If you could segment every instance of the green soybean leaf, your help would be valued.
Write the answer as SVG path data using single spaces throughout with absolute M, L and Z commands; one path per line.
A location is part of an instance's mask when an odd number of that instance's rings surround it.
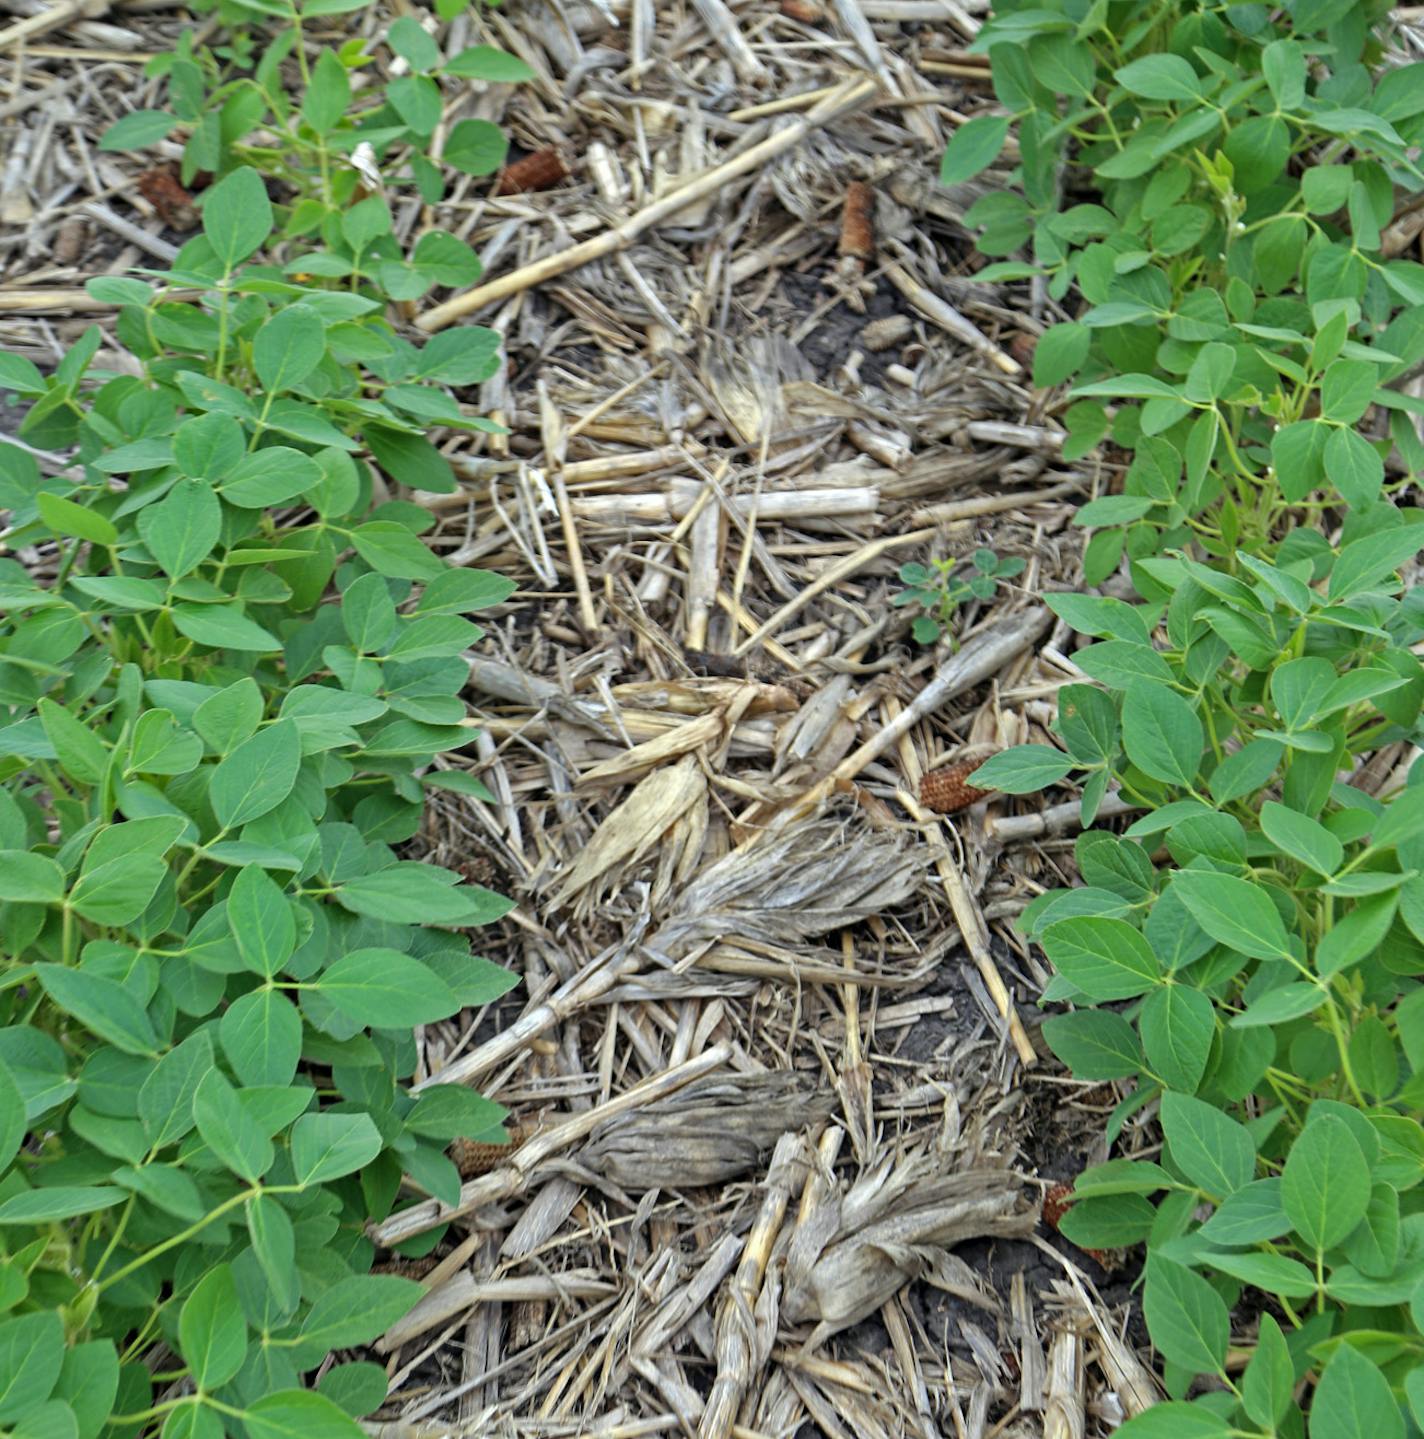
M 295 1233 L 292 1221 L 278 1199 L 269 1194 L 260 1194 L 245 1201 L 244 1209 L 248 1232 L 258 1264 L 278 1304 L 286 1311 L 295 1309 L 301 1289 L 295 1261 Z
M 241 1367 L 247 1352 L 247 1333 L 230 1265 L 218 1264 L 205 1274 L 183 1305 L 179 1318 L 179 1347 L 195 1382 L 203 1389 L 216 1389 L 233 1377 Z
M 1320 1377 L 1311 1407 L 1310 1422 L 1310 1439 L 1403 1439 L 1405 1432 L 1403 1418 L 1385 1376 L 1373 1362 L 1348 1342 L 1339 1344 Z
M 1169 1401 L 1159 1403 L 1130 1419 L 1114 1431 L 1118 1439 L 1227 1439 L 1233 1432 L 1226 1420 L 1215 1411 L 1198 1404 L 1182 1401 Z
M 110 520 L 92 509 L 48 492 L 41 492 L 36 497 L 36 503 L 41 517 L 49 528 L 58 535 L 71 536 L 105 546 L 112 545 L 117 541 L 118 532 Z
M 1324 456 L 1326 475 L 1349 506 L 1357 510 L 1364 509 L 1378 500 L 1384 479 L 1384 462 L 1377 448 L 1355 430 L 1342 428 L 1334 431 L 1325 445 Z
M 397 626 L 396 609 L 386 579 L 378 574 L 367 574 L 354 581 L 342 595 L 341 614 L 343 626 L 353 647 L 361 654 L 380 654 L 394 634 Z
M 493 922 L 514 908 L 512 902 L 478 886 L 454 885 L 452 873 L 414 862 L 402 862 L 376 872 L 351 879 L 337 889 L 335 897 L 342 906 L 352 912 L 397 923 L 457 924 L 465 927 Z
M 362 1439 L 363 1429 L 323 1394 L 311 1390 L 291 1389 L 267 1394 L 243 1410 L 241 1424 L 251 1439 Z
M 1280 1195 L 1281 1179 L 1273 1176 L 1246 1185 L 1232 1193 L 1204 1223 L 1200 1232 L 1214 1243 L 1228 1246 L 1252 1244 L 1281 1237 L 1290 1230 L 1291 1222 L 1284 1210 Z
M 1233 1017 L 1230 1022 L 1232 1028 L 1239 1029 L 1272 1027 L 1313 1012 L 1323 1004 L 1328 997 L 1328 990 L 1320 984 L 1305 982 L 1290 982 L 1274 988 L 1252 1001 L 1244 1012 Z
M 302 1324 L 299 1339 L 324 1356 L 327 1352 L 363 1345 L 375 1339 L 406 1314 L 425 1292 L 419 1283 L 393 1276 L 361 1275 L 339 1280 L 319 1295 Z
M 1248 1417 L 1267 1430 L 1273 1429 L 1283 1421 L 1291 1406 L 1295 1383 L 1295 1374 L 1290 1352 L 1278 1323 L 1271 1314 L 1263 1314 L 1259 1322 L 1256 1349 L 1242 1377 L 1241 1386 L 1242 1401 Z
M 1305 96 L 1306 68 L 1304 52 L 1300 44 L 1293 40 L 1279 39 L 1267 44 L 1262 53 L 1262 70 L 1273 97 L 1282 109 L 1290 110 L 1301 106 Z
M 1424 526 L 1406 525 L 1351 541 L 1343 547 L 1331 570 L 1327 592 L 1332 601 L 1344 601 L 1388 581 L 1390 588 L 1398 588 L 1392 574 L 1424 548 Z
M 444 572 L 445 564 L 405 526 L 389 521 L 376 520 L 365 523 L 352 531 L 351 542 L 363 560 L 379 573 L 398 579 L 429 580 Z
M 1134 1029 L 1122 1016 L 1111 1011 L 1082 1010 L 1074 1013 L 1052 1016 L 1044 1022 L 1042 1029 L 1045 1040 L 1054 1053 L 1079 1078 L 1098 1080 L 1118 1079 L 1136 1075 L 1142 1067 L 1143 1058 Z
M 270 812 L 290 794 L 295 784 L 301 761 L 300 733 L 292 719 L 281 719 L 270 725 L 239 746 L 215 768 L 210 787 L 210 798 L 216 818 L 225 830 L 230 830 Z
M 78 1439 L 96 1439 L 108 1420 L 117 1391 L 120 1369 L 118 1354 L 112 1340 L 91 1340 L 73 1344 L 67 1351 L 55 1393 L 69 1404 L 74 1412 L 78 1428 Z
M 1204 1075 L 1216 1029 L 1214 1008 L 1209 998 L 1199 991 L 1180 984 L 1160 986 L 1147 997 L 1139 1019 L 1139 1028 L 1149 1068 L 1170 1088 L 1188 1095 L 1195 1093 Z
M 460 1008 L 459 1000 L 430 968 L 419 961 L 394 950 L 373 948 L 354 951 L 334 961 L 314 985 L 339 1012 L 361 1023 L 384 1028 L 418 1025 L 451 1015 Z
M 1279 914 L 1266 892 L 1259 886 L 1233 876 L 1188 869 L 1173 875 L 1171 886 L 1201 928 L 1217 942 L 1248 956 L 1258 958 L 1283 958 L 1291 955 L 1288 938 Z
M 150 1055 L 155 1054 L 160 1044 L 147 1014 L 126 987 L 108 977 L 49 963 L 35 963 L 32 968 L 47 996 L 59 1007 L 101 1038 L 127 1054 Z
M 86 868 L 70 893 L 68 903 L 78 914 L 96 923 L 117 926 L 129 925 L 146 909 L 169 871 L 163 861 L 150 855 L 136 854 L 107 862 L 94 869 Z
M 192 726 L 214 752 L 224 756 L 255 733 L 261 720 L 264 706 L 262 691 L 251 677 L 244 677 L 207 698 L 193 711 Z
M 1333 834 L 1317 821 L 1275 801 L 1267 801 L 1261 807 L 1260 816 L 1263 833 L 1282 851 L 1323 876 L 1333 875 L 1343 862 L 1343 846 Z
M 5 1170 L 18 1152 L 28 1127 L 24 1097 L 6 1065 L 0 1060 L 0 1170 Z
M 1190 64 L 1180 56 L 1168 54 L 1146 56 L 1113 72 L 1118 84 L 1132 94 L 1155 100 L 1192 102 L 1200 99 L 1202 94 L 1201 82 Z
M 1318 1251 L 1328 1250 L 1345 1238 L 1364 1217 L 1371 1195 L 1370 1167 L 1349 1126 L 1340 1118 L 1328 1114 L 1311 1120 L 1293 1143 L 1281 1175 L 1283 1207 L 1305 1244 Z
M 242 457 L 245 447 L 245 438 L 240 424 L 231 416 L 214 412 L 196 416 L 182 422 L 173 434 L 173 459 L 184 475 L 193 478 L 220 480 Z
M 324 1113 L 303 1115 L 293 1126 L 291 1136 L 291 1159 L 297 1182 L 305 1186 L 320 1183 L 357 1171 L 373 1160 L 383 1147 L 381 1135 L 368 1115 Z
M 405 1118 L 407 1131 L 426 1137 L 448 1140 L 460 1137 L 504 1144 L 506 1137 L 503 1127 L 510 1114 L 506 1109 L 472 1090 L 459 1085 L 433 1085 L 423 1090 L 413 1110 Z
M 216 255 L 229 272 L 239 263 L 254 253 L 271 234 L 274 222 L 271 206 L 263 180 L 256 170 L 243 166 L 234 170 L 207 191 L 202 204 L 203 230 Z
M 1168 1093 L 1163 1095 L 1161 1109 L 1162 1127 L 1175 1162 L 1192 1181 L 1210 1194 L 1223 1198 L 1245 1187 L 1255 1176 L 1256 1148 L 1248 1130 L 1213 1105 L 1187 1095 Z
M 1288 1299 L 1303 1299 L 1313 1297 L 1316 1292 L 1315 1275 L 1305 1265 L 1284 1255 L 1261 1253 L 1232 1254 L 1207 1251 L 1201 1261 L 1208 1267 L 1272 1294 Z
M 1160 684 L 1137 682 L 1128 688 L 1123 707 L 1123 744 L 1130 760 L 1141 770 L 1153 778 L 1184 786 L 1195 782 L 1204 740 L 1201 723 L 1192 707 L 1172 690 Z
M 303 119 L 319 134 L 326 134 L 336 127 L 350 103 L 351 90 L 348 72 L 335 53 L 324 49 L 311 69 L 311 82 L 302 98 L 301 111 Z
M 80 576 L 71 580 L 72 586 L 104 608 L 143 611 L 163 608 L 166 596 L 166 588 L 157 581 L 132 577 L 97 578 Z
M 943 154 L 939 178 L 942 185 L 957 185 L 969 180 L 992 164 L 1002 150 L 1008 132 L 1009 116 L 981 116 L 970 120 L 957 128 Z
M 222 498 L 231 504 L 246 509 L 259 509 L 283 504 L 315 489 L 324 481 L 324 471 L 315 459 L 288 446 L 273 445 L 248 453 L 231 471 L 221 487 Z
M 1376 951 L 1390 930 L 1399 904 L 1399 894 L 1389 893 L 1362 899 L 1345 912 L 1320 939 L 1316 945 L 1314 958 L 1317 971 L 1323 976 L 1329 976 L 1364 960 Z
M 177 604 L 171 610 L 174 625 L 181 634 L 197 643 L 216 649 L 229 649 L 241 652 L 271 653 L 282 649 L 282 642 L 247 616 L 239 606 L 215 604 Z
M 211 555 L 221 533 L 221 507 L 213 489 L 206 479 L 190 478 L 176 483 L 165 498 L 144 508 L 138 518 L 139 533 L 156 562 L 171 579 L 181 579 Z
M 503 131 L 496 125 L 484 120 L 467 119 L 459 121 L 451 128 L 443 150 L 444 161 L 464 173 L 475 176 L 490 175 L 504 164 L 508 148 L 508 141 Z
M 347 1414 L 358 1419 L 375 1411 L 387 1397 L 388 1381 L 384 1370 L 378 1365 L 365 1361 L 335 1365 L 324 1371 L 318 1380 L 318 1391 L 338 1404 Z
M 396 20 L 390 27 L 388 38 L 392 49 L 417 71 L 425 71 L 437 68 L 441 61 L 440 51 L 434 40 L 415 17 L 407 15 Z
M 1217 1291 L 1204 1279 L 1184 1266 L 1155 1253 L 1148 1260 L 1143 1305 L 1144 1316 L 1154 1345 L 1165 1359 L 1193 1373 L 1222 1373 L 1229 1336 L 1230 1321 L 1226 1306 Z
M 298 304 L 280 310 L 263 324 L 253 340 L 253 363 L 259 379 L 269 392 L 278 392 L 298 386 L 312 374 L 322 360 L 326 347 L 325 327 L 319 315 L 311 307 Z
M 1150 1232 L 1157 1213 L 1154 1207 L 1144 1196 L 1130 1194 L 1084 1198 L 1074 1203 L 1062 1217 L 1058 1224 L 1059 1232 L 1080 1248 L 1100 1249 L 1130 1246 L 1144 1241 Z
M 45 732 L 63 769 L 74 779 L 91 786 L 101 783 L 108 768 L 110 752 L 101 739 L 60 705 L 47 698 L 39 699 L 38 710 Z
M 451 568 L 433 578 L 424 588 L 416 607 L 416 613 L 467 613 L 492 607 L 504 603 L 518 589 L 515 582 L 490 571 Z
M 143 1083 L 138 1095 L 138 1111 L 151 1145 L 156 1149 L 179 1140 L 193 1128 L 193 1100 L 199 1084 L 214 1065 L 214 1053 L 210 1036 L 205 1030 L 197 1030 L 162 1057 Z
M 1040 336 L 1034 351 L 1032 376 L 1035 387 L 1046 388 L 1061 384 L 1078 372 L 1087 358 L 1092 343 L 1092 331 L 1086 326 L 1073 321 L 1053 325 Z
M 1045 788 L 1063 778 L 1075 766 L 1072 758 L 1050 746 L 1038 744 L 1017 745 L 992 756 L 976 770 L 976 780 L 980 787 L 1016 794 L 1031 793 Z
M 194 1095 L 193 1114 L 199 1134 L 220 1161 L 241 1178 L 254 1183 L 271 1167 L 275 1157 L 271 1143 L 240 1101 L 235 1090 L 215 1068 L 209 1071 L 199 1083 Z
M 106 129 L 99 141 L 98 148 L 102 151 L 123 151 L 144 149 L 166 138 L 177 124 L 177 117 L 167 111 L 144 109 L 130 112 Z
M 223 1050 L 237 1078 L 246 1085 L 287 1085 L 294 1078 L 301 1054 L 302 1028 L 300 1014 L 291 1002 L 275 990 L 262 988 L 242 996 L 228 1006 L 219 1024 L 219 1035 Z
M 0 900 L 45 904 L 57 902 L 64 897 L 65 873 L 55 861 L 45 856 L 20 850 L 1 850 L 0 855 Z
M 416 660 L 457 655 L 478 641 L 483 632 L 475 625 L 456 615 L 437 614 L 420 616 L 402 623 L 397 638 L 388 651 L 388 658 L 408 663 Z
M 11 1423 L 47 1399 L 58 1381 L 65 1356 L 65 1333 L 56 1309 L 18 1316 L 0 1323 L 0 1422 Z
M 254 864 L 241 869 L 229 893 L 227 912 L 237 949 L 247 967 L 267 979 L 275 976 L 291 957 L 296 948 L 297 936 L 295 913 L 284 893 L 263 869 Z
M 95 1213 L 122 1203 L 128 1195 L 122 1188 L 106 1186 L 51 1186 L 45 1188 L 17 1193 L 0 1203 L 0 1225 L 30 1225 Z
M 1049 958 L 1069 982 L 1094 999 L 1108 1001 L 1132 998 L 1146 992 L 1161 981 L 1161 967 L 1143 935 L 1124 921 L 1112 918 L 1074 917 L 1047 925 L 1041 939 Z
M 488 45 L 479 45 L 463 49 L 444 66 L 445 75 L 479 80 L 492 83 L 517 83 L 533 79 L 534 73 L 527 63 L 512 54 Z

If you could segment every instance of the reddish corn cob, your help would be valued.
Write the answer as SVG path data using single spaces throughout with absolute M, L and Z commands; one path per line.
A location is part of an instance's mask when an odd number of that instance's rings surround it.
M 512 1129 L 509 1144 L 497 1144 L 459 1139 L 454 1140 L 449 1147 L 449 1155 L 463 1179 L 472 1179 L 489 1173 L 506 1163 L 522 1143 L 524 1136 L 518 1129 Z
M 1058 1231 L 1062 1219 L 1074 1202 L 1075 1197 L 1072 1184 L 1058 1183 L 1049 1187 L 1045 1194 L 1042 1207 L 1042 1219 L 1053 1231 Z M 1081 1251 L 1094 1260 L 1105 1270 L 1115 1270 L 1123 1263 L 1124 1253 L 1119 1250 L 1103 1250 L 1086 1248 Z
M 926 808 L 939 814 L 952 814 L 964 809 L 989 795 L 992 791 L 980 789 L 967 782 L 984 760 L 979 760 L 965 761 L 923 775 L 920 786 L 920 803 Z
M 843 257 L 848 256 L 865 261 L 873 259 L 875 251 L 872 215 L 873 199 L 870 187 L 862 181 L 852 181 L 847 186 L 842 215 L 842 224 L 838 252 Z
M 178 180 L 175 167 L 166 165 L 150 169 L 139 177 L 137 185 L 140 194 L 154 207 L 163 223 L 170 228 L 182 232 L 197 228 L 198 214 L 191 195 Z
M 570 174 L 569 167 L 556 149 L 551 147 L 533 153 L 510 164 L 503 169 L 494 190 L 495 195 L 526 193 L 550 188 L 558 184 Z
M 1063 1216 L 1071 1206 L 1073 1199 L 1072 1184 L 1058 1183 L 1049 1187 L 1045 1194 L 1042 1207 L 1042 1219 L 1052 1229 L 1056 1232 Z
M 395 1258 L 372 1266 L 370 1274 L 392 1275 L 415 1280 L 423 1279 L 435 1269 L 440 1260 L 433 1256 L 425 1256 L 418 1258 Z

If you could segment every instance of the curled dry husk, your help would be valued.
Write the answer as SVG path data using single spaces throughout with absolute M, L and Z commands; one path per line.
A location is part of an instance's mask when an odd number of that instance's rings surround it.
M 829 1115 L 835 1100 L 829 1092 L 817 1093 L 811 1078 L 785 1070 L 729 1076 L 711 1076 L 641 1110 L 620 1116 L 597 1130 L 579 1158 L 581 1163 L 624 1189 L 681 1188 L 720 1184 L 761 1167 L 781 1135 Z
M 677 897 L 666 920 L 649 942 L 650 949 L 670 958 L 681 958 L 699 945 L 721 939 L 785 947 L 886 912 L 912 895 L 924 871 L 924 862 L 898 834 L 873 830 L 861 819 L 813 821 L 749 849 L 734 850 L 709 867 Z
M 787 1245 L 782 1316 L 792 1323 L 815 1322 L 812 1344 L 867 1317 L 913 1279 L 927 1273 L 932 1279 L 944 1249 L 972 1238 L 1024 1236 L 1034 1230 L 1038 1209 L 1026 1201 L 1023 1180 L 1007 1169 L 979 1166 L 944 1175 L 942 1156 L 923 1152 L 883 1163 L 864 1174 L 841 1197 L 832 1196 L 806 1216 Z

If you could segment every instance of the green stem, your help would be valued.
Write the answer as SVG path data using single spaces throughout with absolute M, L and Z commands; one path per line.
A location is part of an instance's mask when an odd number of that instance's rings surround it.
M 189 1241 L 214 1221 L 252 1198 L 260 1196 L 264 1191 L 260 1184 L 254 1184 L 251 1188 L 229 1198 L 192 1225 L 166 1239 L 136 1258 L 103 1281 L 91 1280 L 90 1284 L 101 1292 L 143 1267 L 162 1254 Z

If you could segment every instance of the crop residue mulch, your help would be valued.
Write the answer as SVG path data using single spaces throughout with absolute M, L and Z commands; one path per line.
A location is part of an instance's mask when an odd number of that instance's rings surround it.
M 1034 337 L 1060 315 L 1042 292 L 980 282 L 962 216 L 980 189 L 940 190 L 934 171 L 951 130 L 991 102 L 975 0 L 510 2 L 457 19 L 440 40 L 449 53 L 482 40 L 518 52 L 538 73 L 532 85 L 448 88 L 445 125 L 474 115 L 503 123 L 515 145 L 504 175 L 456 181 L 442 205 L 395 204 L 404 236 L 438 225 L 470 240 L 487 264 L 474 304 L 441 294 L 395 318 L 412 337 L 446 322 L 491 324 L 504 334 L 509 367 L 466 401 L 509 427 L 507 439 L 446 435 L 462 492 L 424 497 L 445 555 L 519 580 L 471 666 L 469 701 L 484 733 L 467 757 L 499 802 L 439 795 L 418 850 L 519 898 L 521 910 L 486 942 L 525 982 L 497 1010 L 425 1028 L 420 1078 L 474 1082 L 517 1115 L 519 1147 L 471 1160 L 458 1214 L 417 1203 L 375 1233 L 415 1255 L 429 1296 L 382 1341 L 392 1395 L 374 1425 L 383 1435 L 1051 1436 L 1101 1433 L 1154 1396 L 1128 1338 L 1125 1283 L 1039 1224 L 1039 1177 L 1064 1180 L 1094 1158 L 1105 1094 L 1063 1078 L 1035 1034 L 1043 967 L 1014 934 L 1011 920 L 1042 889 L 1070 881 L 1077 808 L 985 797 L 962 783 L 974 759 L 1046 735 L 1058 687 L 1078 677 L 1041 593 L 1074 584 L 1080 541 L 1071 516 L 1112 478 L 1108 463 L 1061 461 L 1063 399 L 1028 383 Z M 99 152 L 96 139 L 123 112 L 162 100 L 142 65 L 195 21 L 163 0 L 63 6 L 0 49 L 0 113 L 9 152 L 0 181 L 0 344 L 49 367 L 79 330 L 114 318 L 82 292 L 86 277 L 170 260 L 194 224 L 172 144 L 135 156 Z M 955 647 L 921 648 L 892 600 L 899 566 L 983 547 L 1028 563 L 993 599 L 960 609 Z M 309 26 L 312 44 L 343 42 L 357 20 L 384 68 L 383 19 L 370 11 Z M 95 365 L 132 367 L 109 340 Z

